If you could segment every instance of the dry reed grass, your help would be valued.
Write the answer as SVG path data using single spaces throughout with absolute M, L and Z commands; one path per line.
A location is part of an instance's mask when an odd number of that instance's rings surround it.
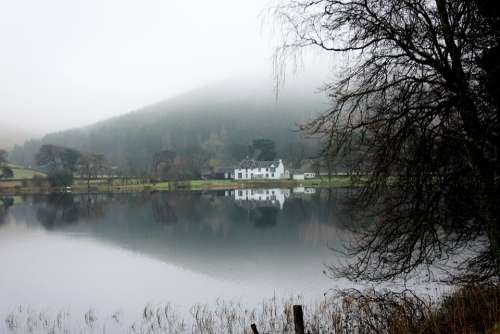
M 408 290 L 402 292 L 343 290 L 315 304 L 305 305 L 299 297 L 279 301 L 275 298 L 263 302 L 260 307 L 249 309 L 238 303 L 222 301 L 218 301 L 213 305 L 196 305 L 191 308 L 188 317 L 181 317 L 171 305 L 148 305 L 144 308 L 141 318 L 131 324 L 126 324 L 119 312 L 107 317 L 99 318 L 92 309 L 85 313 L 82 320 L 73 321 L 68 312 L 61 312 L 52 317 L 44 313 L 21 308 L 5 316 L 5 327 L 8 333 L 122 333 L 145 334 L 169 333 L 176 334 L 184 333 L 203 334 L 228 333 L 251 333 L 251 324 L 255 323 L 260 333 L 293 333 L 293 305 L 298 303 L 304 305 L 304 320 L 307 333 L 363 334 L 367 333 L 386 334 L 420 333 L 431 334 L 444 333 L 449 334 L 500 333 L 500 287 L 493 285 L 463 287 L 437 301 L 429 298 L 419 296 Z

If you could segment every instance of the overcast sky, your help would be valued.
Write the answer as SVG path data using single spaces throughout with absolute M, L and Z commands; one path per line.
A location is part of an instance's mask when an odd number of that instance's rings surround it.
M 268 0 L 94 0 L 0 0 L 0 110 L 2 122 L 20 129 L 43 132 L 84 125 L 141 107 L 184 91 L 237 75 L 270 71 L 273 42 L 269 30 L 262 29 L 262 12 L 273 3 Z

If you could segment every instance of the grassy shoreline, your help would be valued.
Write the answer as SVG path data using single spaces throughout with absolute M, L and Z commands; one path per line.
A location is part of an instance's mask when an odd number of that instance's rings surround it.
M 410 333 L 447 334 L 500 333 L 500 287 L 496 285 L 474 285 L 458 287 L 453 291 L 434 300 L 426 296 L 419 296 L 408 290 L 401 292 L 366 290 L 339 290 L 312 304 L 304 304 L 303 298 L 295 297 L 278 300 L 274 297 L 263 301 L 261 305 L 254 307 L 248 307 L 237 302 L 219 300 L 214 304 L 197 304 L 190 307 L 188 313 L 179 312 L 179 309 L 169 303 L 156 305 L 148 304 L 137 318 L 127 318 L 119 311 L 111 315 L 103 315 L 90 308 L 88 312 L 71 317 L 69 311 L 63 311 L 53 314 L 21 307 L 7 314 L 0 314 L 4 321 L 5 330 L 12 333 L 26 332 L 35 333 L 85 333 L 89 332 L 134 333 L 208 334 L 219 333 L 252 333 L 251 324 L 256 324 L 260 333 L 295 333 L 292 307 L 296 304 L 302 305 L 304 312 L 304 325 L 306 333 L 359 334 L 405 334 Z
M 336 188 L 349 187 L 353 185 L 349 176 L 342 175 L 329 178 L 320 178 L 301 180 L 243 180 L 239 181 L 235 180 L 192 180 L 180 181 L 146 182 L 141 179 L 121 179 L 117 178 L 111 179 L 102 179 L 90 180 L 90 192 L 132 192 L 155 191 L 170 191 L 179 190 L 192 191 L 215 190 L 226 190 L 250 188 L 292 188 L 296 187 L 317 188 Z M 71 188 L 53 188 L 46 185 L 36 186 L 32 180 L 28 179 L 11 179 L 0 181 L 0 194 L 5 195 L 38 194 L 43 194 L 59 192 L 87 193 L 89 189 L 86 180 L 76 178 Z

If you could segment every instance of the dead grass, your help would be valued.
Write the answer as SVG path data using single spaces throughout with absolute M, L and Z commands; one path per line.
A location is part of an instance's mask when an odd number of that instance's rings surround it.
M 4 317 L 4 322 L 7 333 L 132 333 L 136 334 L 177 333 L 209 334 L 222 333 L 251 333 L 251 324 L 255 323 L 260 333 L 293 333 L 293 316 L 292 308 L 295 303 L 304 305 L 306 333 L 362 334 L 366 333 L 395 334 L 409 333 L 438 334 L 500 333 L 500 287 L 492 285 L 486 286 L 468 286 L 460 288 L 456 292 L 437 301 L 420 297 L 409 291 L 398 292 L 386 292 L 349 290 L 339 291 L 334 295 L 312 305 L 305 305 L 302 300 L 293 298 L 279 301 L 274 298 L 263 302 L 259 307 L 250 309 L 239 303 L 219 301 L 213 305 L 194 305 L 187 314 L 181 315 L 170 305 L 147 305 L 138 319 L 130 324 L 124 321 L 120 312 L 105 316 L 99 316 L 92 310 L 73 320 L 68 312 L 61 312 L 52 317 L 43 313 L 20 308 Z

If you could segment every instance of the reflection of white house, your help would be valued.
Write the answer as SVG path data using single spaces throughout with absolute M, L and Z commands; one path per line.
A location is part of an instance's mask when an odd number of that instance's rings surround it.
M 294 194 L 314 194 L 316 193 L 316 189 L 314 188 L 306 188 L 302 186 L 298 186 L 300 187 L 296 187 L 292 190 Z
M 234 199 L 237 201 L 253 201 L 265 203 L 269 203 L 270 206 L 277 205 L 282 209 L 285 201 L 290 195 L 290 189 L 284 189 L 274 188 L 272 189 L 236 189 L 234 192 Z
M 292 177 L 293 180 L 297 180 L 312 179 L 316 177 L 316 174 L 313 172 L 307 172 L 295 171 L 291 171 Z
M 288 174 L 286 173 L 284 165 L 281 159 L 274 161 L 259 161 L 248 159 L 244 159 L 240 164 L 234 171 L 234 176 L 236 180 L 266 179 L 278 179 L 287 178 Z

